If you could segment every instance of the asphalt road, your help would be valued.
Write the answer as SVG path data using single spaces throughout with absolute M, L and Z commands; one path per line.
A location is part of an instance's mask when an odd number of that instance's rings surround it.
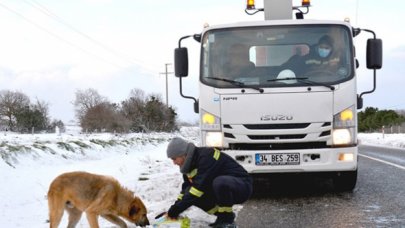
M 255 192 L 253 197 L 244 204 L 243 208 L 238 214 L 236 222 L 239 228 L 282 227 L 373 227 L 405 227 L 405 150 L 391 149 L 366 146 L 360 146 L 358 178 L 357 184 L 353 192 L 335 192 L 331 180 L 323 178 L 317 178 L 305 176 L 295 176 L 287 178 L 275 177 L 265 183 L 254 184 Z

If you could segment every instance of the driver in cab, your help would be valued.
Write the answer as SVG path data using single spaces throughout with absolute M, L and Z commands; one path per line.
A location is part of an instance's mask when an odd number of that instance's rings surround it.
M 229 55 L 229 61 L 226 67 L 229 76 L 227 77 L 234 79 L 239 77 L 243 77 L 247 75 L 254 69 L 255 65 L 249 59 L 249 47 L 243 44 L 233 44 L 230 48 L 228 53 Z
M 323 67 L 332 68 L 338 66 L 340 59 L 337 57 L 332 57 L 333 51 L 333 41 L 331 37 L 327 35 L 321 37 L 316 48 L 316 52 L 311 54 L 311 52 L 304 62 L 306 68 L 310 70 L 312 68 L 318 69 Z
M 340 63 L 340 58 L 335 55 L 333 46 L 334 42 L 332 38 L 328 35 L 323 35 L 319 40 L 317 44 L 311 49 L 310 53 L 304 56 L 298 56 L 296 55 L 290 58 L 284 65 L 284 67 L 292 69 L 296 75 L 300 75 L 301 76 L 310 74 L 316 72 L 328 72 L 335 73 L 339 67 Z

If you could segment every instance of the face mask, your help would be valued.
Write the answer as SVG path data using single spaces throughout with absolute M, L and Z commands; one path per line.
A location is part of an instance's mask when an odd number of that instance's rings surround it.
M 320 57 L 324 58 L 328 56 L 330 54 L 331 50 L 329 49 L 322 48 L 318 48 L 318 52 Z

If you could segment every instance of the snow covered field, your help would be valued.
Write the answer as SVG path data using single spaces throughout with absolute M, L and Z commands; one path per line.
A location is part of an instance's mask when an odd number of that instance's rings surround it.
M 48 213 L 46 195 L 50 183 L 54 178 L 62 173 L 70 171 L 84 171 L 111 176 L 115 178 L 124 186 L 135 192 L 144 202 L 148 210 L 148 218 L 152 223 L 157 214 L 167 210 L 178 195 L 182 179 L 177 166 L 173 165 L 171 160 L 166 158 L 166 147 L 171 138 L 175 136 L 181 136 L 198 144 L 198 128 L 182 128 L 179 132 L 172 134 L 155 133 L 151 134 L 131 134 L 127 135 L 97 134 L 85 135 L 71 129 L 67 132 L 60 135 L 56 134 L 29 134 L 23 135 L 11 133 L 0 132 L 0 178 L 1 182 L 0 195 L 0 227 L 47 228 Z M 362 143 L 384 146 L 405 147 L 405 134 L 392 134 L 384 136 L 377 134 L 359 134 Z M 196 208 L 191 208 L 183 214 L 192 218 L 192 227 L 204 227 L 215 220 L 215 216 L 210 216 Z M 100 227 L 114 227 L 112 224 L 100 218 Z M 83 215 L 78 227 L 88 227 L 87 221 Z M 67 227 L 67 217 L 65 214 L 60 227 Z M 236 210 L 242 209 L 239 205 Z
M 405 134 L 388 134 L 376 133 L 372 133 L 368 134 L 360 133 L 358 137 L 359 137 L 360 141 L 360 144 L 365 144 L 377 146 L 392 147 L 401 148 L 405 148 Z

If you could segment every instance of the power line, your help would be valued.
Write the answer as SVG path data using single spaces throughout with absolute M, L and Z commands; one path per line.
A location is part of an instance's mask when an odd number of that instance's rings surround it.
M 39 29 L 47 33 L 57 39 L 64 42 L 69 45 L 85 53 L 102 61 L 112 65 L 118 68 L 123 68 L 123 66 L 118 65 L 90 52 L 75 44 L 52 32 L 48 30 L 44 27 L 34 22 L 28 18 L 16 11 L 10 8 L 2 3 L 0 3 L 0 6 L 11 12 L 19 17 L 33 25 Z
M 142 63 L 138 60 L 133 61 L 133 60 L 121 53 L 111 48 L 90 36 L 76 28 L 48 9 L 48 8 L 34 0 L 28 1 L 29 0 L 25 0 L 23 1 L 38 10 L 47 16 L 58 22 L 78 34 L 87 39 L 98 46 L 105 50 L 126 61 L 132 64 L 139 65 Z

